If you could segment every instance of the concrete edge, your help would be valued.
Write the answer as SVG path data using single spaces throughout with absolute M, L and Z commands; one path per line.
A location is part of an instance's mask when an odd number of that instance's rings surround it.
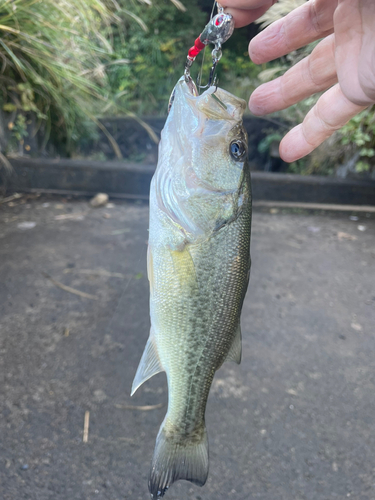
M 10 159 L 13 169 L 11 174 L 3 173 L 0 182 L 6 192 L 51 192 L 80 193 L 88 196 L 100 192 L 105 192 L 113 197 L 123 198 L 147 199 L 149 192 L 149 186 L 156 166 L 142 164 L 113 161 L 102 162 L 85 160 L 55 159 L 40 159 L 18 158 Z M 253 201 L 262 201 L 296 202 L 353 205 L 375 205 L 375 181 L 331 178 L 318 176 L 303 176 L 291 174 L 280 174 L 261 172 L 252 172 L 252 179 Z

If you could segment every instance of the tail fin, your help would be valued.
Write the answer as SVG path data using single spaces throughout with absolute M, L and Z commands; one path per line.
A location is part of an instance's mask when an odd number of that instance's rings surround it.
M 149 479 L 149 489 L 152 499 L 157 499 L 163 496 L 172 483 L 180 479 L 186 480 L 200 486 L 204 485 L 207 479 L 209 463 L 208 454 L 208 442 L 206 429 L 203 423 L 202 439 L 197 441 L 196 437 L 182 441 L 178 440 L 174 437 L 167 437 L 163 427 L 160 430 L 156 442 Z

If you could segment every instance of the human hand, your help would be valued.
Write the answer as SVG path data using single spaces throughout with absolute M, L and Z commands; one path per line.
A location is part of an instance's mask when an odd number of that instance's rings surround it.
M 323 38 L 310 55 L 295 65 L 282 76 L 257 88 L 251 96 L 249 104 L 250 110 L 256 115 L 262 115 L 284 109 L 315 93 L 326 90 L 306 116 L 303 123 L 292 129 L 283 139 L 280 144 L 280 155 L 286 162 L 292 162 L 308 154 L 350 119 L 371 104 L 375 103 L 375 0 L 311 0 L 280 20 L 275 22 L 259 34 L 250 42 L 249 53 L 252 60 L 257 64 L 264 63 L 293 51 L 313 41 Z M 248 19 L 254 20 L 254 15 L 266 11 L 265 6 L 271 3 L 263 0 L 225 0 L 222 5 L 228 7 L 226 11 L 233 14 L 238 27 L 247 24 Z

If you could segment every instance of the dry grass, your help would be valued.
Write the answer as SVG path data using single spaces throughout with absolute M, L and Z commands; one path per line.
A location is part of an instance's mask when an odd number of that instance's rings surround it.
M 256 21 L 256 23 L 260 24 L 262 28 L 264 28 L 269 25 L 285 16 L 293 10 L 307 2 L 304 0 L 279 0 L 278 3 L 274 4 L 267 12 Z

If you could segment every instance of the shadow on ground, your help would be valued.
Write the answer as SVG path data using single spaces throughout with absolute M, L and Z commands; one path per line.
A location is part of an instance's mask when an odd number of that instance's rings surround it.
M 147 475 L 156 435 L 165 412 L 167 399 L 165 376 L 159 375 L 147 383 L 130 399 L 131 383 L 148 334 L 148 286 L 145 267 L 148 218 L 148 205 L 120 203 L 101 209 L 89 209 L 87 202 L 43 198 L 18 200 L 0 208 L 0 305 L 2 398 L 0 428 L 0 498 L 4 500 L 147 499 Z M 243 361 L 240 367 L 228 363 L 216 374 L 206 414 L 210 441 L 210 478 L 203 489 L 181 481 L 170 489 L 166 499 L 216 500 L 223 497 L 235 500 L 316 500 L 352 498 L 359 500 L 375 499 L 375 221 L 368 219 L 350 220 L 348 216 L 335 216 L 255 212 L 252 245 L 253 269 L 242 318 Z M 88 443 L 82 443 L 85 411 L 90 413 Z M 165 406 L 148 411 L 128 409 L 127 405 L 160 405 Z M 56 282 L 94 297 L 88 299 L 56 286 Z

